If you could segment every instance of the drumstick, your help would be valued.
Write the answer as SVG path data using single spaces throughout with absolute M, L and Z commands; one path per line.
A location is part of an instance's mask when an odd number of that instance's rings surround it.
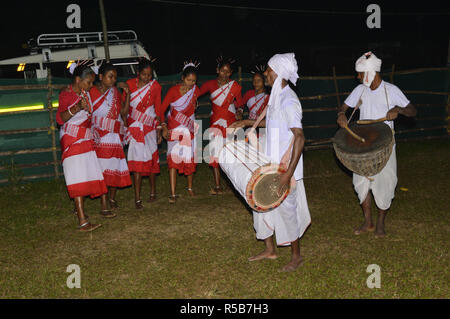
M 358 119 L 357 124 L 370 124 L 374 123 L 383 122 L 387 120 L 387 118 L 385 117 L 381 118 L 372 120 L 359 120 Z
M 347 125 L 345 125 L 344 128 L 345 129 L 349 132 L 348 133 L 356 139 L 364 143 L 365 141 L 365 139 L 359 136 L 349 129 Z

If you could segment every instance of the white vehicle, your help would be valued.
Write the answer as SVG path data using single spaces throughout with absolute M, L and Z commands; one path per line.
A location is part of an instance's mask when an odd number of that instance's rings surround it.
M 52 64 L 63 63 L 69 66 L 73 61 L 90 59 L 94 61 L 95 66 L 99 66 L 101 61 L 105 59 L 105 50 L 103 44 L 103 32 L 85 32 L 78 33 L 41 34 L 36 40 L 32 39 L 27 43 L 30 49 L 30 54 L 26 56 L 0 60 L 0 65 L 18 65 L 17 71 L 23 72 L 25 78 L 35 78 L 42 79 L 47 77 L 47 67 Z M 111 31 L 107 33 L 109 48 L 110 62 L 116 65 L 122 65 L 129 69 L 127 73 L 136 74 L 136 69 L 132 66 L 137 64 L 138 58 L 145 58 L 149 59 L 149 55 L 138 40 L 135 32 L 131 30 L 125 30 L 121 31 Z

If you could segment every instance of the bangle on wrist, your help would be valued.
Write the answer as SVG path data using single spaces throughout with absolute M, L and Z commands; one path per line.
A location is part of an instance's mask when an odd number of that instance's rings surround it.
M 71 108 L 68 108 L 68 111 L 71 116 L 75 116 L 74 115 L 71 111 Z

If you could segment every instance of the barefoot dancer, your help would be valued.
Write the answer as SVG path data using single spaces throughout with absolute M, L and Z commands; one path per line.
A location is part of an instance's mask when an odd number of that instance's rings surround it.
M 59 104 L 56 116 L 57 123 L 62 125 L 60 129 L 60 141 L 62 153 L 62 164 L 69 197 L 74 199 L 76 212 L 79 220 L 79 230 L 83 232 L 91 231 L 101 226 L 101 224 L 91 224 L 87 216 L 84 211 L 84 196 L 98 197 L 107 192 L 101 168 L 96 155 L 93 145 L 91 126 L 91 119 L 90 110 L 92 106 L 88 102 L 87 92 L 92 86 L 95 76 L 91 68 L 85 65 L 79 65 L 73 64 L 71 70 L 73 77 L 72 84 L 60 92 L 59 97 Z
M 197 72 L 196 68 L 199 64 L 189 63 L 183 67 L 181 84 L 176 85 L 170 88 L 166 95 L 162 104 L 161 116 L 163 131 L 163 137 L 167 139 L 168 143 L 167 160 L 169 169 L 171 192 L 169 199 L 169 203 L 175 203 L 176 199 L 176 178 L 177 172 L 187 176 L 188 185 L 187 189 L 191 197 L 195 195 L 193 189 L 193 174 L 196 169 L 196 164 L 194 160 L 195 142 L 194 136 L 195 132 L 195 111 L 197 104 L 197 98 L 199 94 L 199 89 L 195 84 L 197 80 Z M 167 118 L 168 124 L 164 122 L 163 115 L 170 103 L 170 110 Z
M 264 73 L 268 84 L 272 89 L 267 109 L 266 119 L 260 122 L 259 126 L 266 126 L 266 155 L 270 157 L 274 163 L 280 163 L 283 155 L 290 151 L 291 155 L 287 171 L 281 176 L 280 187 L 284 187 L 290 182 L 292 177 L 296 180 L 294 188 L 280 206 L 266 213 L 253 212 L 254 225 L 257 239 L 264 240 L 265 250 L 256 256 L 250 257 L 249 261 L 277 258 L 275 245 L 273 239 L 275 232 L 277 245 L 282 246 L 291 245 L 291 261 L 283 267 L 281 271 L 293 271 L 302 263 L 299 240 L 311 221 L 303 180 L 303 160 L 302 153 L 305 139 L 302 128 L 302 109 L 298 97 L 288 84 L 288 80 L 295 84 L 298 78 L 297 71 L 297 64 L 293 52 L 284 54 L 276 54 L 269 60 L 267 69 Z M 231 127 L 244 127 L 247 123 L 253 125 L 255 121 L 245 120 L 236 123 Z
M 344 103 L 338 110 L 337 123 L 342 127 L 347 125 L 347 119 L 345 113 L 349 107 L 354 108 L 360 103 L 360 119 L 376 119 L 386 117 L 385 123 L 393 129 L 394 127 L 393 120 L 397 118 L 399 113 L 409 117 L 417 115 L 415 108 L 405 96 L 398 87 L 382 80 L 380 75 L 381 63 L 382 61 L 370 52 L 366 53 L 357 60 L 355 66 L 359 81 L 362 83 L 355 88 L 347 98 Z M 374 176 L 370 180 L 366 177 L 353 173 L 353 184 L 358 196 L 363 211 L 365 222 L 353 232 L 357 235 L 368 231 L 371 232 L 375 230 L 376 237 L 381 237 L 385 235 L 384 222 L 385 216 L 390 206 L 395 194 L 395 188 L 397 183 L 395 143 L 391 155 L 386 165 L 381 172 Z M 372 222 L 371 211 L 371 200 L 370 191 L 371 191 L 379 210 L 376 229 Z
M 99 73 L 99 83 L 90 89 L 89 94 L 93 106 L 92 121 L 92 127 L 94 131 L 94 147 L 102 169 L 105 182 L 110 193 L 101 195 L 101 215 L 108 218 L 115 217 L 110 208 L 117 208 L 118 206 L 115 199 L 117 187 L 125 187 L 131 185 L 131 180 L 122 144 L 120 133 L 123 128 L 123 120 L 121 114 L 124 111 L 126 103 L 129 103 L 129 99 L 122 103 L 120 91 L 115 87 L 117 76 L 117 71 L 114 65 L 107 63 L 100 66 Z
M 226 128 L 236 121 L 236 107 L 242 107 L 241 86 L 235 81 L 230 79 L 232 72 L 232 65 L 235 61 L 228 59 L 224 59 L 219 57 L 216 71 L 218 75 L 217 79 L 207 81 L 201 86 L 199 96 L 209 92 L 212 105 L 212 110 L 210 120 L 210 128 L 216 129 L 216 133 L 211 133 L 217 138 L 226 138 Z M 220 171 L 217 156 L 211 155 L 209 166 L 213 167 L 213 170 L 215 185 L 214 189 L 209 192 L 213 195 L 222 194 L 222 190 L 220 184 Z
M 161 135 L 158 128 L 160 121 L 161 93 L 161 87 L 159 83 L 153 79 L 153 67 L 150 60 L 145 59 L 140 61 L 138 68 L 138 76 L 125 82 L 129 86 L 130 96 L 130 101 L 127 122 L 128 129 L 127 138 L 129 142 L 128 157 L 128 163 L 129 171 L 133 172 L 133 176 L 135 193 L 135 205 L 136 209 L 143 209 L 141 197 L 142 176 L 149 176 L 151 189 L 149 202 L 156 200 L 156 192 L 155 175 L 160 172 L 158 145 L 161 141 Z

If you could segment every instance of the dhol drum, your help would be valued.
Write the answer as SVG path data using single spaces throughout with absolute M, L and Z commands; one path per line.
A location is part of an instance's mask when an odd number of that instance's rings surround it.
M 337 156 L 344 166 L 355 173 L 360 175 L 369 177 L 377 174 L 383 169 L 390 157 L 395 142 L 393 132 L 387 124 L 381 122 L 370 124 L 358 124 L 354 122 L 347 126 L 356 134 L 365 139 L 365 142 L 361 142 L 350 135 L 344 128 L 340 128 L 335 135 L 333 139 L 333 146 Z
M 219 165 L 226 174 L 237 190 L 246 201 L 251 209 L 263 213 L 271 210 L 279 206 L 288 195 L 290 191 L 290 186 L 287 186 L 279 195 L 279 183 L 281 174 L 285 171 L 279 164 L 271 163 L 269 158 L 245 141 L 233 141 L 225 144 L 219 154 Z

